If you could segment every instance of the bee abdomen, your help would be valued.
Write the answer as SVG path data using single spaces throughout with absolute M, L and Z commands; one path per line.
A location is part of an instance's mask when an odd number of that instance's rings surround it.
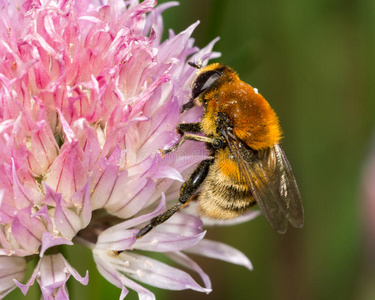
M 217 169 L 215 163 L 211 168 L 207 178 L 203 184 L 201 193 L 198 198 L 199 208 L 201 215 L 211 218 L 218 219 L 231 219 L 240 215 L 249 208 L 255 204 L 255 201 L 248 187 L 240 182 L 231 180 L 225 179 L 216 172 Z

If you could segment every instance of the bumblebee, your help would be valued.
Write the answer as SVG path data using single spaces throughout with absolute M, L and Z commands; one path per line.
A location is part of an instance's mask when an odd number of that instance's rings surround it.
M 156 226 L 164 222 L 193 199 L 198 200 L 198 209 L 201 216 L 217 219 L 232 219 L 240 215 L 256 204 L 271 226 L 280 233 L 285 233 L 289 222 L 295 227 L 302 228 L 304 221 L 304 213 L 300 193 L 290 165 L 280 143 L 282 133 L 276 114 L 269 104 L 258 91 L 251 86 L 240 80 L 236 73 L 228 66 L 216 63 L 203 67 L 193 63 L 188 63 L 199 70 L 192 86 L 191 99 L 183 106 L 182 113 L 196 105 L 203 106 L 204 111 L 201 122 L 184 124 L 179 124 L 176 129 L 182 137 L 178 143 L 170 149 L 162 150 L 163 155 L 178 149 L 186 140 L 191 140 L 205 143 L 213 159 L 203 160 L 192 173 L 181 188 L 177 204 L 162 214 L 152 219 L 149 224 L 142 228 L 137 235 L 137 239 L 143 236 Z

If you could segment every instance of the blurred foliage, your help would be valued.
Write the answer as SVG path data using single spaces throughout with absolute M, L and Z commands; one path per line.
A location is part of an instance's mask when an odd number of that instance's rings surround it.
M 375 2 L 371 0 L 354 1 L 346 0 L 278 0 L 255 1 L 249 0 L 181 0 L 180 5 L 164 12 L 165 30 L 172 28 L 176 32 L 180 32 L 198 19 L 202 22 L 193 34 L 199 47 L 203 47 L 218 35 L 222 38 L 213 49 L 222 53 L 220 61 L 233 67 L 244 81 L 256 87 L 270 103 L 278 114 L 284 131 L 283 145 L 292 166 L 301 190 L 305 207 L 306 223 L 303 229 L 290 228 L 285 235 L 276 234 L 262 217 L 248 223 L 232 227 L 210 229 L 207 235 L 209 239 L 219 240 L 240 249 L 250 258 L 254 266 L 252 273 L 242 267 L 214 260 L 194 258 L 212 279 L 213 292 L 207 295 L 192 291 L 168 292 L 150 287 L 159 299 L 282 299 L 375 299 L 375 277 L 373 271 L 374 261 L 365 260 L 363 221 L 361 217 L 362 203 L 360 196 L 361 174 L 370 143 L 370 139 L 374 124 L 375 102 Z M 71 280 L 71 299 L 118 299 L 121 291 L 104 280 L 95 269 L 90 251 L 81 248 L 74 252 L 68 252 L 71 263 L 83 274 L 89 265 L 90 278 L 89 287 L 83 287 Z M 126 299 L 137 299 L 137 294 L 131 291 Z M 11 299 L 18 299 L 19 291 L 12 293 Z

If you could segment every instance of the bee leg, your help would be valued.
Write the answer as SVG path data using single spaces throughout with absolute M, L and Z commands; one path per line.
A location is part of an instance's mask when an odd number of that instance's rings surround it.
M 162 150 L 158 150 L 164 155 L 174 151 L 182 145 L 186 140 L 190 140 L 202 142 L 212 144 L 213 144 L 217 141 L 215 139 L 204 136 L 197 135 L 191 134 L 187 134 L 183 136 L 177 144 L 168 149 Z
M 212 159 L 208 159 L 202 161 L 185 182 L 181 187 L 179 196 L 178 203 L 163 213 L 151 219 L 150 223 L 141 229 L 136 236 L 137 239 L 142 237 L 150 231 L 155 227 L 169 219 L 172 215 L 178 211 L 187 204 L 193 195 L 200 186 L 206 177 L 208 173 L 209 168 L 213 161 Z
M 201 127 L 201 123 L 199 122 L 195 122 L 197 123 L 182 123 L 177 125 L 176 127 L 177 131 L 180 135 L 184 135 L 185 132 L 196 133 L 198 133 L 202 131 Z
M 182 113 L 194 107 L 195 103 L 194 105 L 194 100 L 192 97 L 188 102 L 183 105 L 181 112 Z

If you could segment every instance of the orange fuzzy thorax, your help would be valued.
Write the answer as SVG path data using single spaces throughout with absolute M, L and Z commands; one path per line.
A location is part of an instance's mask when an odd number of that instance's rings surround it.
M 271 147 L 281 140 L 281 131 L 277 116 L 266 100 L 260 94 L 256 93 L 252 87 L 239 79 L 235 73 L 229 73 L 218 86 L 204 95 L 207 102 L 204 115 L 202 121 L 202 126 L 203 132 L 207 135 L 216 135 L 216 128 L 215 124 L 218 112 L 225 113 L 230 118 L 233 128 L 233 133 L 241 140 L 253 149 L 257 150 Z

